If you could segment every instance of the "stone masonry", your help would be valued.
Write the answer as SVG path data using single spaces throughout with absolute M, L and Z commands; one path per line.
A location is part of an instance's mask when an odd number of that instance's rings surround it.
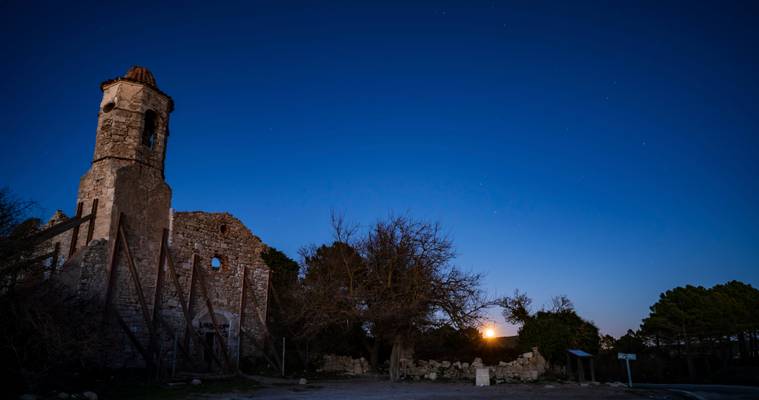
M 92 299 L 110 313 L 104 313 L 109 330 L 117 339 L 104 353 L 105 364 L 112 367 L 139 367 L 147 365 L 149 359 L 158 366 L 176 365 L 189 369 L 236 369 L 243 358 L 257 356 L 265 332 L 269 271 L 260 256 L 266 245 L 237 219 L 228 213 L 176 212 L 171 209 L 171 190 L 164 178 L 164 165 L 169 134 L 168 123 L 174 104 L 172 99 L 158 88 L 152 73 L 143 67 L 132 67 L 125 76 L 103 82 L 93 162 L 80 181 L 77 202 L 77 217 L 93 214 L 95 218 L 50 240 L 47 246 L 60 249 L 61 255 L 52 269 L 55 278 L 81 298 Z M 70 219 L 59 210 L 48 223 L 48 227 Z M 187 331 L 183 302 L 187 307 L 196 336 Z M 169 257 L 174 261 L 176 279 L 168 264 Z M 134 273 L 130 265 L 128 254 L 133 259 Z M 164 233 L 167 237 L 168 248 L 164 248 Z
M 530 382 L 535 381 L 547 371 L 547 363 L 536 347 L 530 352 L 522 354 L 515 360 L 508 362 L 501 361 L 498 365 L 488 366 L 483 364 L 481 359 L 477 358 L 470 363 L 466 362 L 458 362 L 427 360 L 420 360 L 415 362 L 411 360 L 402 360 L 402 374 L 415 379 L 427 379 L 434 380 L 442 378 L 447 379 L 457 379 L 474 380 L 477 369 L 487 368 L 490 372 L 490 376 L 495 379 L 495 383 L 518 382 Z
M 417 380 L 425 379 L 430 380 L 444 379 L 453 380 L 467 380 L 474 381 L 478 369 L 486 368 L 496 383 L 531 382 L 538 380 L 547 370 L 548 366 L 546 359 L 539 353 L 538 348 L 533 348 L 531 352 L 523 353 L 513 361 L 507 362 L 500 361 L 498 365 L 488 366 L 484 364 L 481 358 L 475 358 L 472 362 L 424 360 L 415 360 L 408 358 L 401 358 L 401 375 L 407 378 Z M 349 356 L 342 356 L 331 354 L 323 355 L 322 365 L 318 372 L 346 375 L 360 375 L 369 373 L 369 363 L 362 357 L 357 359 Z

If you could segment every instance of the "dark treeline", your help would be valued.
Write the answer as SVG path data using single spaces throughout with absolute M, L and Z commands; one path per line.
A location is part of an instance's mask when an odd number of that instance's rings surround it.
M 669 290 L 661 294 L 659 300 L 650 307 L 650 315 L 643 320 L 639 330 L 631 331 L 615 341 L 605 336 L 604 342 L 612 355 L 604 362 L 608 370 L 621 370 L 619 363 L 614 358 L 616 351 L 640 354 L 634 370 L 638 380 L 652 382 L 697 382 L 759 384 L 759 290 L 742 282 L 732 281 L 709 288 L 690 285 Z
M 565 366 L 567 349 L 581 349 L 595 355 L 597 379 L 611 381 L 626 381 L 626 372 L 623 361 L 618 359 L 618 353 L 635 353 L 638 359 L 633 362 L 633 379 L 640 382 L 680 382 L 703 383 L 759 384 L 759 290 L 743 282 L 731 281 L 708 288 L 692 286 L 678 287 L 662 293 L 658 301 L 650 307 L 650 314 L 642 322 L 638 330 L 630 330 L 618 340 L 608 335 L 600 336 L 598 329 L 592 322 L 582 319 L 576 312 L 571 302 L 564 295 L 554 298 L 552 308 L 530 312 L 531 299 L 518 291 L 512 296 L 501 299 L 505 320 L 519 325 L 519 349 L 524 351 L 536 345 L 555 367 Z

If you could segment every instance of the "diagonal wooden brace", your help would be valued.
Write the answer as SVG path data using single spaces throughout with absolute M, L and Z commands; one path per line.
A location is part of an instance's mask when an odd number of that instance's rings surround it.
M 198 278 L 199 286 L 206 303 L 210 318 L 213 325 L 215 334 L 220 344 L 223 351 L 222 353 L 224 357 L 225 363 L 228 371 L 233 371 L 234 369 L 227 349 L 226 342 L 221 334 L 215 315 L 212 302 L 208 296 L 207 290 L 203 276 L 203 275 L 197 268 L 197 262 L 198 255 L 193 255 L 193 267 Z
M 167 257 L 166 259 L 170 274 L 177 293 L 177 297 L 185 319 L 186 324 L 186 328 L 190 333 L 190 337 L 209 354 L 211 355 L 213 361 L 222 368 L 225 368 L 215 355 L 203 340 L 199 336 L 197 332 L 192 326 L 192 320 L 186 302 L 185 304 L 184 295 L 176 271 L 172 255 L 170 250 L 168 247 L 168 241 L 165 241 L 165 245 L 167 249 L 166 253 Z M 194 258 L 193 260 L 193 270 L 195 269 Z
M 142 288 L 136 267 L 124 229 L 123 223 L 119 225 L 119 230 L 118 235 L 121 240 L 121 245 L 124 249 L 127 261 L 127 265 L 129 269 L 137 294 L 144 320 L 150 336 L 151 350 L 156 349 L 153 344 L 156 340 L 155 336 L 155 332 L 148 308 Z M 120 217 L 123 222 L 124 218 L 123 212 Z

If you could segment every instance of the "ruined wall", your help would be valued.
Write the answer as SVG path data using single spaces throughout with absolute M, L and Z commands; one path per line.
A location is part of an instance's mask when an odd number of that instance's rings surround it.
M 266 309 L 268 290 L 269 269 L 259 256 L 266 246 L 237 219 L 227 213 L 177 212 L 172 215 L 170 245 L 185 298 L 191 298 L 189 303 L 194 325 L 205 339 L 213 331 L 205 300 L 199 285 L 201 278 L 206 284 L 208 297 L 212 303 L 217 321 L 221 327 L 231 360 L 236 365 L 241 358 L 255 354 L 265 329 Z M 163 286 L 164 291 L 162 313 L 175 326 L 185 326 L 176 291 L 167 277 Z M 202 348 L 192 341 L 188 341 L 194 358 L 205 361 L 205 356 Z M 193 255 L 197 255 L 198 264 L 194 284 L 192 267 Z M 214 267 L 211 261 L 215 257 L 220 260 L 220 266 Z M 221 361 L 221 350 L 217 347 L 214 351 Z M 214 346 L 219 345 L 213 338 Z
M 265 246 L 240 221 L 228 214 L 193 212 L 171 214 L 171 190 L 164 179 L 164 163 L 167 145 L 169 115 L 173 109 L 173 100 L 157 88 L 154 77 L 146 68 L 134 66 L 123 76 L 103 83 L 95 147 L 92 165 L 80 181 L 76 206 L 81 204 L 81 216 L 89 215 L 95 208 L 96 218 L 81 225 L 75 240 L 71 229 L 43 245 L 50 251 L 58 245 L 59 257 L 48 273 L 83 298 L 110 304 L 142 347 L 160 354 L 158 363 L 180 361 L 176 349 L 179 341 L 191 350 L 197 363 L 188 363 L 190 367 L 202 366 L 205 355 L 201 345 L 187 340 L 185 319 L 180 305 L 178 292 L 166 267 L 160 268 L 163 233 L 171 228 L 168 253 L 175 259 L 183 299 L 189 303 L 194 325 L 205 341 L 211 323 L 204 297 L 195 283 L 202 277 L 224 334 L 232 364 L 237 364 L 240 356 L 253 355 L 265 330 L 269 272 L 259 255 Z M 113 348 L 106 350 L 109 367 L 145 367 L 144 359 L 115 321 L 114 313 L 109 313 L 111 327 L 116 338 Z M 161 322 L 155 327 L 159 334 L 156 342 L 150 343 L 149 325 L 156 319 Z M 75 217 L 56 213 L 48 226 Z M 199 257 L 197 280 L 192 277 L 193 254 Z M 210 262 L 215 256 L 221 260 L 220 268 L 212 268 Z M 127 251 L 133 257 L 135 274 L 129 268 Z M 128 243 L 117 239 L 120 224 Z M 67 260 L 72 240 L 77 251 Z M 144 299 L 144 308 L 139 296 L 140 290 Z M 91 227 L 92 239 L 86 240 Z M 110 271 L 112 255 L 115 263 Z
M 368 362 L 364 357 L 358 358 L 353 358 L 349 356 L 342 356 L 331 354 L 327 354 L 323 356 L 322 365 L 316 372 L 352 375 L 361 375 L 369 373 L 370 369 L 370 366 Z
M 427 360 L 402 360 L 401 367 L 401 373 L 416 380 L 423 379 L 435 380 L 440 378 L 451 379 L 461 379 L 474 380 L 477 368 L 489 368 L 490 376 L 495 379 L 496 383 L 521 382 L 530 382 L 536 380 L 547 371 L 547 363 L 536 347 L 530 352 L 522 354 L 516 359 L 510 362 L 501 361 L 498 365 L 490 366 L 484 365 L 481 359 L 477 358 L 470 363 L 466 362 L 458 362 Z

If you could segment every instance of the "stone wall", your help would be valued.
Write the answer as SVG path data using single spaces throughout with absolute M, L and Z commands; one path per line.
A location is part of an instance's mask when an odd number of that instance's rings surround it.
M 529 382 L 535 381 L 547 371 L 547 362 L 537 349 L 533 348 L 531 352 L 520 355 L 517 359 L 510 362 L 501 361 L 498 365 L 488 366 L 484 365 L 481 359 L 477 358 L 471 362 L 424 360 L 413 361 L 405 358 L 401 359 L 401 375 L 407 378 L 417 380 L 425 379 L 432 380 L 442 379 L 457 380 L 474 380 L 477 368 L 489 368 L 490 376 L 495 379 L 496 383 Z M 323 355 L 323 363 L 318 372 L 342 374 L 347 375 L 359 375 L 368 373 L 370 369 L 369 363 L 362 357 L 357 359 L 349 356 L 340 356 L 332 354 Z
M 221 325 L 228 351 L 234 363 L 238 363 L 240 358 L 255 355 L 263 338 L 267 311 L 269 270 L 260 255 L 266 246 L 237 219 L 228 213 L 177 212 L 172 215 L 170 241 L 170 246 L 184 294 L 188 298 L 194 326 L 204 335 L 210 333 L 212 328 L 208 307 L 198 284 L 198 278 L 206 283 L 208 297 L 212 304 L 218 324 Z M 166 279 L 164 286 L 162 310 L 173 326 L 183 326 L 184 322 L 174 286 Z M 196 269 L 195 286 L 190 295 L 193 255 L 197 255 L 198 264 Z M 190 341 L 190 347 L 194 356 L 200 360 L 204 358 L 203 349 Z M 214 257 L 221 261 L 217 269 L 211 264 Z M 217 348 L 219 359 L 223 356 Z
M 361 375 L 369 373 L 370 367 L 368 361 L 364 358 L 353 358 L 349 356 L 340 356 L 332 354 L 328 354 L 323 357 L 323 362 L 322 367 L 317 371 L 319 372 L 350 375 Z
M 401 369 L 401 374 L 414 379 L 427 379 L 434 380 L 442 378 L 449 379 L 459 379 L 474 380 L 477 368 L 489 368 L 490 376 L 495 378 L 497 383 L 514 382 L 529 382 L 537 380 L 547 369 L 547 362 L 535 347 L 531 352 L 522 354 L 517 359 L 510 362 L 501 362 L 497 365 L 489 366 L 484 365 L 481 359 L 477 358 L 470 363 L 466 362 L 452 362 L 448 361 L 422 360 L 416 361 L 402 360 Z
M 98 116 L 98 131 L 93 160 L 97 161 L 107 158 L 112 158 L 120 160 L 133 160 L 156 169 L 162 172 L 167 143 L 169 114 L 172 110 L 171 99 L 155 89 L 140 83 L 119 80 L 103 86 L 103 95 Z M 152 147 L 142 145 L 142 134 L 145 122 L 144 114 L 149 110 L 155 112 L 157 117 L 155 124 L 155 139 Z

